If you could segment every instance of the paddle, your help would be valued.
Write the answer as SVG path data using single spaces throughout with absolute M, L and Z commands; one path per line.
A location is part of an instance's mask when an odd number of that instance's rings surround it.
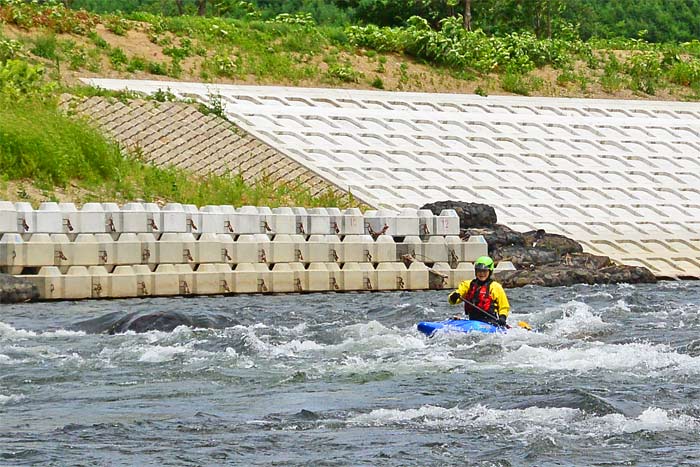
M 471 302 L 465 301 L 465 304 L 484 315 L 488 320 L 489 324 L 501 327 L 502 326 L 498 321 L 497 315 L 481 308 Z M 532 328 L 527 322 L 523 321 L 518 321 L 518 327 L 528 330 L 532 330 Z M 506 323 L 505 328 L 509 329 L 513 327 L 507 324 Z

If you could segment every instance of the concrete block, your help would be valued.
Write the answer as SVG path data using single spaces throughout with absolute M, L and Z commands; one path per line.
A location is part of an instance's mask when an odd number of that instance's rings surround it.
M 309 264 L 308 268 L 305 272 L 304 287 L 304 291 L 315 292 L 333 290 L 337 290 L 337 280 L 334 285 L 331 283 L 329 270 L 326 263 L 315 262 Z M 337 269 L 337 264 L 333 264 Z M 337 270 L 339 273 L 339 268 Z
M 424 248 L 424 258 L 417 258 L 424 262 L 448 262 L 449 258 L 449 254 L 448 245 L 445 238 L 441 236 L 430 236 L 423 246 Z M 460 237 L 456 237 L 458 241 Z
M 385 234 L 386 235 L 395 235 L 396 229 L 396 217 L 397 213 L 391 210 L 385 209 L 381 209 L 379 210 L 369 210 L 364 213 L 365 233 L 374 236 Z
M 223 218 L 224 225 L 223 230 L 224 233 L 235 234 L 240 234 L 238 223 L 238 216 L 234 207 L 229 205 L 219 205 Z
M 449 236 L 454 235 L 458 236 L 460 232 L 459 218 L 455 210 L 451 209 L 444 209 L 436 218 L 436 235 Z
M 152 234 L 143 234 L 144 237 L 148 239 L 149 244 L 144 247 L 138 235 L 134 233 L 121 233 L 116 242 L 110 242 L 110 235 L 99 234 L 95 236 L 100 246 L 100 256 L 101 260 L 106 266 L 111 265 L 135 265 L 143 263 L 149 264 L 150 255 L 149 255 L 154 243 Z M 155 264 L 154 260 L 151 264 Z
M 451 268 L 447 262 L 438 262 L 433 265 L 433 269 L 436 271 L 446 275 L 447 277 L 443 285 L 444 288 L 449 289 L 456 289 L 458 285 L 455 280 L 455 270 Z
M 121 266 L 116 266 L 111 275 L 111 297 L 115 298 L 128 297 L 134 297 L 138 296 L 138 284 L 137 276 L 131 266 L 125 265 L 119 265 Z
M 57 203 L 53 202 L 42 202 L 36 212 L 35 210 L 36 219 L 35 232 L 40 233 L 59 233 L 63 232 L 63 215 Z
M 260 215 L 257 208 L 253 206 L 243 206 L 237 210 L 237 222 L 238 228 L 236 232 L 240 234 L 252 234 L 267 233 L 261 224 Z
M 122 225 L 121 232 L 148 233 L 159 232 L 158 227 L 153 220 L 153 217 L 148 214 L 143 204 L 144 203 L 131 202 L 123 205 L 121 209 Z
M 141 259 L 140 264 L 145 264 L 150 266 L 152 270 L 163 262 L 159 259 L 159 250 L 158 243 L 155 237 L 152 233 L 139 233 L 135 236 L 140 243 L 141 255 Z
M 187 204 L 182 207 L 185 212 L 186 224 L 186 232 L 196 234 L 202 233 L 202 214 L 196 206 L 191 204 Z
M 231 254 L 232 258 L 232 263 L 236 264 L 247 263 L 268 262 L 268 253 L 270 249 L 270 239 L 265 235 L 263 239 L 257 235 L 240 235 L 236 240 L 233 246 L 235 247 Z
M 93 276 L 85 266 L 71 266 L 63 277 L 63 286 L 62 299 L 73 300 L 90 298 L 94 298 L 93 285 Z M 106 272 L 104 269 L 100 272 Z
M 429 236 L 433 235 L 436 230 L 436 219 L 433 213 L 428 209 L 418 209 L 417 213 L 419 225 L 419 236 Z
M 224 227 L 224 215 L 219 206 L 210 205 L 200 208 L 201 225 L 199 232 L 202 233 L 206 232 L 211 233 L 232 233 L 232 228 L 228 232 Z
M 62 223 L 62 233 L 69 235 L 74 235 L 81 232 L 82 223 L 80 219 L 82 215 L 77 209 L 74 203 L 58 203 L 58 207 L 61 213 Z
M 192 224 L 188 224 L 188 216 L 182 204 L 178 203 L 167 203 L 160 211 L 162 227 L 161 229 L 163 233 L 167 232 L 178 233 L 185 233 L 187 232 L 192 233 Z M 194 232 L 198 232 L 195 229 Z
M 365 229 L 364 216 L 358 208 L 346 208 L 343 212 L 339 235 L 343 236 L 346 235 L 361 235 L 365 234 Z
M 376 272 L 370 263 L 345 263 L 342 268 L 343 282 L 346 291 L 356 291 L 360 290 L 367 291 L 375 290 L 377 282 L 376 277 Z
M 6 201 L 0 201 L 0 236 L 4 233 L 20 233 L 17 212 L 13 203 Z
M 420 235 L 419 218 L 416 209 L 404 208 L 399 211 L 395 218 L 396 228 L 392 235 L 402 237 Z
M 74 222 L 73 225 L 77 233 L 111 233 L 111 230 L 108 230 L 107 215 L 104 208 L 100 203 L 91 202 L 83 205 L 79 211 L 79 214 L 77 218 L 78 225 L 76 226 Z
M 155 276 L 154 274 L 147 265 L 142 265 L 138 264 L 131 267 L 136 277 L 137 291 L 137 296 L 141 297 L 155 295 Z
M 427 261 L 424 251 L 424 244 L 420 237 L 416 236 L 405 236 L 402 241 L 396 244 L 397 261 L 401 261 L 404 255 L 409 255 L 413 258 L 419 261 Z
M 296 242 L 293 240 L 291 235 L 285 234 L 277 234 L 270 243 L 266 261 L 273 264 L 278 263 L 287 263 L 297 261 L 296 246 Z
M 375 251 L 376 251 L 373 262 L 380 263 L 387 262 L 392 263 L 397 261 L 397 249 L 393 237 L 388 235 L 382 235 L 375 240 Z
M 340 262 L 358 262 L 373 262 L 376 255 L 376 247 L 374 241 L 370 235 L 348 235 L 343 238 L 340 258 Z
M 308 213 L 306 209 L 302 207 L 292 207 L 292 211 L 295 216 L 295 223 L 296 229 L 295 233 L 307 236 L 310 229 L 309 217 Z
M 14 206 L 17 214 L 18 230 L 20 234 L 30 234 L 38 232 L 37 227 L 36 213 L 30 203 L 26 202 L 16 202 Z
M 156 266 L 155 270 L 152 274 L 153 282 L 153 291 L 151 295 L 158 296 L 172 296 L 181 294 L 180 281 L 180 275 L 173 264 L 160 264 Z
M 297 234 L 297 223 L 296 216 L 292 209 L 288 207 L 279 207 L 271 209 L 271 214 L 265 214 L 270 230 L 266 229 L 268 234 Z
M 271 292 L 271 273 L 266 264 L 258 263 L 241 263 L 236 265 L 232 273 L 234 282 L 234 293 L 264 293 Z
M 307 291 L 309 285 L 308 281 L 309 277 L 303 263 L 297 262 L 292 262 L 294 263 L 289 263 L 289 267 L 293 274 L 294 291 L 299 293 Z
M 199 262 L 196 256 L 198 252 L 196 241 L 192 233 L 174 233 L 168 232 L 162 234 L 160 240 L 156 243 L 158 251 L 158 263 L 185 264 L 193 264 Z
M 393 262 L 384 262 L 378 264 L 376 270 L 376 277 L 377 277 L 375 289 L 378 290 L 405 290 L 407 287 L 407 271 L 405 266 L 403 263 Z
M 195 273 L 196 275 L 195 287 L 193 293 L 197 295 L 208 295 L 226 293 L 225 289 L 223 287 L 223 275 L 220 269 L 214 264 L 201 264 Z
M 187 264 L 173 264 L 174 268 L 178 275 L 179 287 L 179 295 L 193 295 L 197 294 L 197 279 L 196 274 L 193 270 L 191 265 Z
M 464 244 L 464 261 L 474 262 L 478 257 L 488 255 L 488 245 L 486 241 L 483 236 L 479 235 L 472 235 Z
M 456 268 L 454 268 L 454 276 L 455 288 L 463 281 L 467 280 L 471 280 L 475 278 L 474 267 L 473 263 L 467 262 L 458 263 Z
M 295 275 L 289 263 L 277 263 L 273 265 L 271 272 L 271 284 L 270 291 L 274 293 L 289 293 L 298 291 L 298 287 L 295 281 Z
M 309 235 L 321 235 L 336 234 L 335 230 L 331 226 L 331 222 L 330 217 L 326 208 L 318 207 L 307 209 L 309 229 L 306 234 Z
M 123 223 L 123 215 L 121 209 L 118 204 L 109 202 L 110 203 L 101 203 L 105 213 L 105 219 L 106 225 L 105 227 L 106 233 L 116 234 L 117 235 L 124 232 Z
M 112 277 L 103 266 L 89 266 L 87 269 L 88 274 L 91 278 L 91 298 L 109 298 L 113 296 L 112 287 Z M 69 270 L 69 274 L 72 268 Z
M 423 263 L 419 262 L 414 262 L 409 267 L 407 273 L 407 289 L 412 290 L 425 290 L 429 289 L 430 275 L 428 267 Z
M 337 263 L 326 263 L 325 266 L 328 272 L 329 277 L 329 281 L 328 290 L 338 292 L 346 290 L 344 280 L 344 276 L 339 264 Z

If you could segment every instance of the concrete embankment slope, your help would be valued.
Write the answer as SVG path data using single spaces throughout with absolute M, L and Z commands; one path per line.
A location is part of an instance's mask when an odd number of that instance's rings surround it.
M 110 89 L 129 89 L 150 93 L 167 90 L 177 96 L 207 102 L 212 95 L 220 96 L 231 121 L 313 172 L 377 208 L 419 207 L 427 202 L 448 199 L 477 202 L 494 206 L 500 222 L 520 231 L 541 229 L 579 240 L 590 253 L 606 255 L 625 264 L 648 267 L 656 276 L 700 277 L 700 111 L 694 103 L 590 100 L 379 92 L 347 90 L 233 86 L 167 82 L 94 80 L 90 83 Z

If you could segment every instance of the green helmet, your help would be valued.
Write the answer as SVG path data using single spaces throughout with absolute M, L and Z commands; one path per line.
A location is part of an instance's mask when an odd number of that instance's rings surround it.
M 475 271 L 483 270 L 494 271 L 494 261 L 488 256 L 480 256 L 474 263 L 474 267 Z

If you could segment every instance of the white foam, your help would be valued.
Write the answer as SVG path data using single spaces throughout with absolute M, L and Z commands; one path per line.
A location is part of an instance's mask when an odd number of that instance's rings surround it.
M 140 362 L 157 363 L 174 360 L 177 356 L 190 351 L 188 348 L 176 346 L 150 346 L 145 349 L 139 360 Z
M 700 430 L 700 420 L 686 415 L 673 416 L 664 410 L 652 407 L 645 410 L 638 418 L 628 418 L 621 414 L 611 414 L 603 416 L 588 415 L 580 409 L 568 408 L 531 407 L 523 409 L 492 409 L 479 404 L 465 409 L 457 407 L 447 408 L 427 405 L 416 409 L 377 409 L 365 414 L 357 415 L 348 419 L 348 424 L 365 426 L 412 425 L 451 430 L 462 430 L 466 428 L 484 429 L 490 427 L 495 427 L 513 437 L 548 434 L 581 437 L 605 436 L 643 431 L 655 432 L 674 431 L 694 432 Z
M 644 375 L 651 376 L 661 371 L 679 370 L 695 373 L 700 372 L 700 358 L 677 353 L 667 346 L 642 343 L 616 344 L 605 344 L 598 342 L 580 343 L 576 346 L 567 348 L 555 348 L 533 347 L 526 344 L 515 351 L 503 355 L 503 363 L 513 366 L 550 371 L 570 370 L 584 372 L 602 369 L 614 371 L 630 371 L 636 376 Z
M 16 329 L 10 325 L 0 321 L 0 340 L 21 340 L 36 336 L 36 333 L 32 331 L 22 330 Z
M 65 337 L 82 336 L 87 335 L 82 331 L 73 331 L 61 329 L 53 331 L 48 331 L 37 333 L 37 332 L 20 329 L 17 329 L 6 323 L 0 322 L 0 341 L 5 340 L 9 341 L 24 340 L 37 336 L 50 338 L 59 337 Z
M 8 356 L 3 354 L 0 354 L 0 364 L 8 364 L 12 363 L 12 359 Z
M 0 394 L 0 405 L 7 405 L 5 404 L 14 403 L 22 400 L 26 397 L 23 395 L 19 395 L 11 394 L 8 396 Z
M 590 306 L 584 303 L 576 301 L 571 301 L 562 305 L 563 317 L 551 323 L 551 329 L 550 333 L 555 336 L 574 336 L 579 337 L 583 334 L 588 335 L 596 333 L 602 330 L 609 329 L 611 325 L 604 322 L 602 318 L 596 314 Z
M 654 432 L 675 431 L 691 432 L 700 429 L 700 420 L 686 415 L 671 416 L 667 411 L 659 408 L 650 407 L 637 417 L 633 419 L 627 418 L 623 415 L 619 414 L 610 414 L 602 417 L 590 419 L 580 423 L 581 429 L 588 429 L 600 435 L 610 435 L 622 433 L 634 433 L 642 431 Z

